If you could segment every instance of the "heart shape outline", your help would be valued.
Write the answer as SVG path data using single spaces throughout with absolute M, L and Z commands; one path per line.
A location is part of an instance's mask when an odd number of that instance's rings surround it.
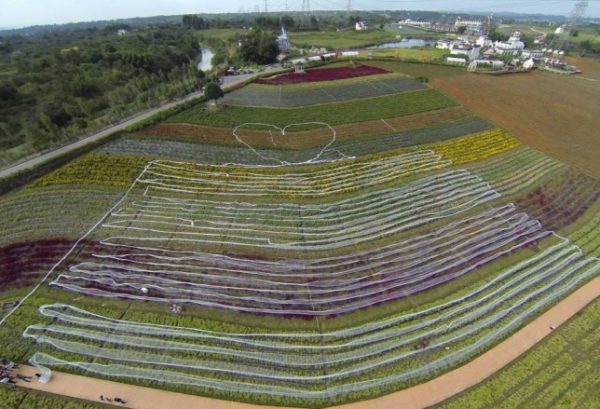
M 232 132 L 236 140 L 240 143 L 244 145 L 261 158 L 265 160 L 279 162 L 279 166 L 303 165 L 327 162 L 320 159 L 337 140 L 337 133 L 335 129 L 327 123 L 321 122 L 305 122 L 299 123 L 289 124 L 282 128 L 274 124 L 258 123 L 245 123 L 237 126 Z M 293 162 L 283 161 L 279 159 L 265 155 L 260 152 L 255 148 L 243 140 L 243 138 L 239 136 L 238 131 L 240 128 L 250 126 L 261 126 L 274 129 L 280 132 L 285 137 L 287 129 L 294 127 L 303 126 L 305 125 L 321 125 L 330 129 L 331 133 L 331 139 L 319 152 L 315 157 L 302 162 Z

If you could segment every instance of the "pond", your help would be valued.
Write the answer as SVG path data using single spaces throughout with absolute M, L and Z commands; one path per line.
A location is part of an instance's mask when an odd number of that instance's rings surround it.
M 214 58 L 214 54 L 211 50 L 206 48 L 202 48 L 202 58 L 200 62 L 198 64 L 198 70 L 207 71 L 207 70 L 211 70 L 213 68 L 212 61 L 213 56 Z
M 408 48 L 423 47 L 427 47 L 435 45 L 436 41 L 432 40 L 422 39 L 403 39 L 402 41 L 386 43 L 371 47 L 372 48 Z

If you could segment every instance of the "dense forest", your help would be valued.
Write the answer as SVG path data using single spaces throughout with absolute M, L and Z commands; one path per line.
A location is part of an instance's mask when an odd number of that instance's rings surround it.
M 0 166 L 37 151 L 64 143 L 73 138 L 103 127 L 132 113 L 190 92 L 198 88 L 203 83 L 203 73 L 197 70 L 196 66 L 201 54 L 197 38 L 193 31 L 181 24 L 171 24 L 134 28 L 122 24 L 96 28 L 41 33 L 37 35 L 21 36 L 15 35 L 0 37 Z

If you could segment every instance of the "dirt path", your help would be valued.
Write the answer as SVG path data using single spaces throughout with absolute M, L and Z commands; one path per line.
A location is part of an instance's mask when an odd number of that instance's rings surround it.
M 600 276 L 575 292 L 525 327 L 503 342 L 469 363 L 446 374 L 427 382 L 377 399 L 340 406 L 336 409 L 386 409 L 390 408 L 417 409 L 425 408 L 439 403 L 481 382 L 519 357 L 552 332 L 551 326 L 558 327 L 595 299 L 600 296 Z M 20 382 L 20 385 L 34 389 L 80 399 L 99 402 L 99 396 L 119 397 L 127 401 L 127 405 L 117 406 L 139 409 L 205 408 L 210 409 L 254 409 L 267 407 L 218 400 L 111 382 L 97 379 L 55 372 L 51 382 L 45 385 L 36 382 L 28 383 Z M 35 368 L 23 367 L 22 372 L 31 375 L 35 374 Z

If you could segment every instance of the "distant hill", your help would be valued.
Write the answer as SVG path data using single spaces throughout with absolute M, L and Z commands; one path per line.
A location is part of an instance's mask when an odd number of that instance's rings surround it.
M 0 28 L 0 36 L 21 35 L 34 35 L 46 32 L 55 31 L 71 31 L 92 28 L 97 28 L 101 29 L 108 26 L 118 24 L 118 25 L 143 26 L 155 24 L 181 22 L 182 15 L 174 16 L 159 16 L 140 18 L 130 18 L 114 20 L 107 20 L 61 24 L 39 25 L 16 29 L 4 29 Z
M 165 23 L 177 23 L 181 21 L 183 15 L 174 15 L 170 16 L 159 16 L 85 22 L 45 25 L 39 25 L 16 29 L 5 29 L 0 26 L 0 36 L 21 35 L 33 35 L 51 31 L 66 31 L 93 28 L 103 28 L 110 25 L 122 24 L 134 27 Z M 440 21 L 451 21 L 458 16 L 484 17 L 493 13 L 484 12 L 470 13 L 465 11 L 455 12 L 444 12 L 409 10 L 363 11 L 352 11 L 367 18 L 371 15 L 386 15 L 392 18 L 415 18 L 434 19 Z M 508 12 L 495 12 L 494 17 L 516 21 L 539 21 L 557 23 L 566 21 L 566 17 L 557 15 L 531 14 Z M 252 19 L 266 13 L 238 13 L 206 14 L 198 13 L 197 15 L 210 20 L 245 20 Z M 295 11 L 289 12 L 279 12 L 267 13 L 271 16 L 298 16 L 305 13 Z M 346 13 L 345 11 L 332 11 L 314 11 L 312 15 L 319 16 Z M 600 23 L 600 18 L 586 18 L 584 22 L 595 23 Z

